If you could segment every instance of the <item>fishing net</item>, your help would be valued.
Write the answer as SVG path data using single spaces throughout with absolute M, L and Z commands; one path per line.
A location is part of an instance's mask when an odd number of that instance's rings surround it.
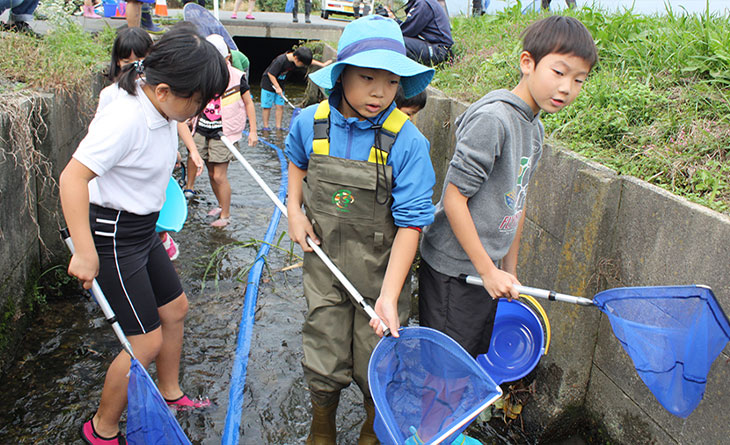
M 238 50 L 238 47 L 226 29 L 214 15 L 205 8 L 195 3 L 186 3 L 183 10 L 184 19 L 193 23 L 197 26 L 198 30 L 203 36 L 207 36 L 211 34 L 220 34 L 231 50 Z
M 707 375 L 712 363 L 730 339 L 730 323 L 709 288 L 701 286 L 661 286 L 611 289 L 597 294 L 593 300 L 594 304 L 608 316 L 615 335 L 631 358 L 640 377 L 665 409 L 678 417 L 687 417 L 696 407 L 703 397 Z
M 160 394 L 148 373 L 136 359 L 132 359 L 129 377 L 128 394 L 127 425 L 127 441 L 130 445 L 163 444 L 175 445 L 184 444 L 191 444 Z
M 399 338 L 388 337 L 381 340 L 375 348 L 370 360 L 368 373 L 370 389 L 376 409 L 374 428 L 379 440 L 384 444 L 451 443 L 469 424 L 477 415 L 501 395 L 501 389 L 465 350 L 453 340 L 441 332 L 426 327 L 409 327 L 401 330 Z

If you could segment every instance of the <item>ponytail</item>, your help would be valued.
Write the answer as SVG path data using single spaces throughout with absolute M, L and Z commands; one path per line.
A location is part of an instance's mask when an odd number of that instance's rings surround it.
M 113 83 L 121 73 L 123 68 L 119 66 L 121 60 L 130 58 L 132 53 L 138 58 L 143 59 L 148 53 L 153 44 L 152 40 L 147 32 L 140 28 L 135 27 L 133 28 L 125 28 L 119 31 L 112 48 L 111 61 L 109 71 L 109 78 Z
M 168 85 L 172 93 L 181 98 L 190 98 L 196 93 L 200 94 L 202 103 L 200 112 L 214 97 L 223 94 L 228 85 L 229 77 L 226 62 L 214 46 L 201 37 L 188 22 L 181 22 L 163 36 L 158 42 L 154 44 L 146 58 L 142 61 L 125 66 L 119 78 L 118 86 L 131 95 L 136 95 L 136 80 L 138 76 L 143 77 L 145 83 L 153 87 L 163 83 Z

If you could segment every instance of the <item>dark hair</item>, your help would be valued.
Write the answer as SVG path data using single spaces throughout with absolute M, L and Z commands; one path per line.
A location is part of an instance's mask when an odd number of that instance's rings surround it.
M 312 63 L 313 55 L 311 49 L 303 46 L 299 46 L 293 53 L 294 58 L 295 57 L 306 66 L 308 66 Z
M 540 20 L 530 25 L 523 33 L 523 50 L 529 52 L 537 65 L 542 58 L 551 53 L 562 54 L 572 54 L 586 61 L 592 69 L 598 58 L 596 46 L 590 33 L 584 25 L 577 19 L 573 17 L 555 15 Z
M 163 83 L 169 85 L 171 92 L 179 97 L 190 98 L 198 91 L 202 101 L 200 113 L 210 100 L 224 92 L 228 85 L 229 75 L 225 60 L 214 46 L 208 42 L 183 21 L 181 26 L 176 25 L 154 44 L 142 64 L 131 64 L 125 67 L 119 79 L 119 86 L 131 95 L 135 95 L 137 74 L 142 74 L 146 84 L 153 86 Z
M 111 60 L 108 77 L 112 81 L 116 81 L 121 72 L 121 68 L 119 62 L 130 57 L 132 53 L 138 58 L 144 58 L 148 53 L 153 43 L 148 33 L 144 29 L 137 27 L 132 28 L 125 28 L 119 31 L 113 45 L 111 56 Z
M 426 106 L 428 96 L 426 90 L 424 90 L 414 96 L 406 99 L 403 89 L 401 85 L 399 85 L 395 98 L 395 103 L 398 108 L 405 107 L 416 107 L 419 111 Z

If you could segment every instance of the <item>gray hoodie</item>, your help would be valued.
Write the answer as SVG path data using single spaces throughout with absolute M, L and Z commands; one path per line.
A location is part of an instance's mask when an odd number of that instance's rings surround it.
M 482 244 L 492 260 L 497 263 L 506 255 L 514 239 L 519 221 L 522 216 L 529 181 L 541 156 L 544 136 L 544 128 L 539 118 L 524 101 L 508 90 L 496 90 L 486 95 L 469 107 L 457 120 L 455 153 L 450 163 L 444 183 L 444 190 L 450 182 L 468 199 L 468 205 Z M 454 277 L 464 274 L 476 274 L 476 270 L 452 231 L 443 207 L 443 200 L 437 204 L 434 223 L 425 229 L 421 249 L 422 258 L 434 269 L 443 274 Z

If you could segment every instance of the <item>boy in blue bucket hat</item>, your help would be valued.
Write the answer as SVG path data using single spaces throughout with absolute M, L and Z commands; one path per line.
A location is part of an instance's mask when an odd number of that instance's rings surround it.
M 337 62 L 310 75 L 309 79 L 330 92 L 328 100 L 304 109 L 294 123 L 286 141 L 286 154 L 289 160 L 288 212 L 290 238 L 301 245 L 304 252 L 303 282 L 308 308 L 303 328 L 304 375 L 311 394 L 313 417 L 307 444 L 336 444 L 335 415 L 341 390 L 355 380 L 363 394 L 367 417 L 361 429 L 358 444 L 378 444 L 373 430 L 374 408 L 367 381 L 367 369 L 370 356 L 382 332 L 378 322 L 356 308 L 346 291 L 307 244 L 306 237 L 312 237 L 362 294 L 395 336 L 408 315 L 410 290 L 405 282 L 415 255 L 421 229 L 433 221 L 434 207 L 431 200 L 435 177 L 429 154 L 429 143 L 404 114 L 395 107 L 394 99 L 400 83 L 407 98 L 427 88 L 434 71 L 407 58 L 402 35 L 397 22 L 372 14 L 349 23 L 339 40 Z

